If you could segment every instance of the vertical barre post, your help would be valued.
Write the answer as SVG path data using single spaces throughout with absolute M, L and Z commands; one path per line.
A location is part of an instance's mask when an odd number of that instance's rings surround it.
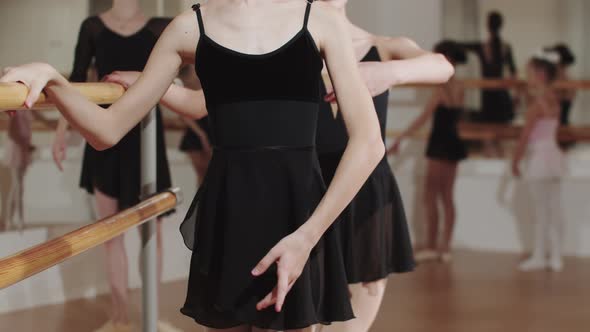
M 158 295 L 159 283 L 158 279 L 157 238 L 157 227 L 156 220 L 151 220 L 142 226 L 141 232 L 142 242 L 142 291 L 142 332 L 157 332 L 158 312 Z M 141 126 L 141 146 L 140 150 L 141 176 L 141 194 L 144 197 L 154 194 L 157 190 L 157 172 L 156 109 L 154 107 L 142 121 Z

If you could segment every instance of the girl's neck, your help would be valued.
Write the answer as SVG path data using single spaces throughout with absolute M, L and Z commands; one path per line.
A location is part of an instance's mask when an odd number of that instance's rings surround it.
M 113 0 L 113 4 L 109 12 L 115 17 L 120 20 L 128 20 L 136 17 L 143 14 L 138 0 Z

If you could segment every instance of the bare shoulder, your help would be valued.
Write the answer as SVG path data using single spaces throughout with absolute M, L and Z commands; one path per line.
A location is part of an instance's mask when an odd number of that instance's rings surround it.
M 194 10 L 188 9 L 183 12 L 174 18 L 168 26 L 168 28 L 177 33 L 186 34 L 197 35 L 199 32 L 198 21 Z
M 314 1 L 312 7 L 308 25 L 308 29 L 321 47 L 328 40 L 348 35 L 346 21 L 343 15 L 331 6 L 320 1 Z
M 200 36 L 198 23 L 195 12 L 191 9 L 189 9 L 175 17 L 168 25 L 162 34 L 159 41 L 166 49 L 173 50 L 180 55 L 185 63 L 193 63 L 194 61 L 195 50 Z

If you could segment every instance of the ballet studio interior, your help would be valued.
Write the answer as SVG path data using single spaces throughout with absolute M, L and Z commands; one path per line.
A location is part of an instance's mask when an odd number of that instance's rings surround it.
M 170 331 L 237 332 L 590 332 L 590 15 L 589 0 L 0 0 L 0 332 L 166 332 Z

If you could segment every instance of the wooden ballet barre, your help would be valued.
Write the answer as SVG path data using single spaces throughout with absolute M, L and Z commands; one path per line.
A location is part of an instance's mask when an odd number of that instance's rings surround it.
M 172 189 L 152 196 L 133 207 L 57 238 L 20 252 L 0 260 L 0 290 L 41 272 L 108 241 L 141 224 L 175 208 L 182 200 L 180 189 Z
M 459 123 L 459 134 L 462 139 L 471 141 L 494 140 L 515 140 L 519 139 L 523 128 L 522 126 L 514 125 L 488 124 L 484 124 L 465 122 Z M 561 126 L 557 135 L 560 142 L 567 142 L 590 141 L 590 126 L 582 126 L 578 127 L 566 126 Z M 424 140 L 429 136 L 427 132 L 421 131 L 412 136 L 412 138 Z M 389 138 L 394 138 L 400 135 L 402 132 L 393 130 L 386 133 Z
M 458 81 L 467 89 L 487 89 L 491 90 L 498 89 L 513 89 L 526 87 L 527 83 L 525 80 L 501 79 L 464 79 Z M 558 81 L 553 84 L 554 88 L 561 90 L 586 90 L 590 89 L 590 80 L 569 80 L 565 81 Z M 430 88 L 438 86 L 436 85 L 414 84 L 402 85 L 402 87 L 411 88 Z
M 522 126 L 512 125 L 490 124 L 483 124 L 463 122 L 459 124 L 459 130 L 461 138 L 468 140 L 485 140 L 489 139 L 498 140 L 516 140 L 520 138 L 523 128 Z M 590 127 L 586 126 L 573 127 L 571 126 L 563 126 L 559 128 L 558 135 L 558 140 L 561 142 L 567 142 L 590 141 Z
M 113 83 L 71 83 L 83 95 L 92 102 L 98 104 L 109 104 L 113 103 L 117 100 L 124 94 L 125 90 L 121 85 Z M 24 104 L 29 89 L 23 84 L 17 83 L 0 83 L 0 111 L 13 110 L 21 110 L 25 109 Z M 55 107 L 48 100 L 43 93 L 32 109 L 38 110 L 51 108 Z

